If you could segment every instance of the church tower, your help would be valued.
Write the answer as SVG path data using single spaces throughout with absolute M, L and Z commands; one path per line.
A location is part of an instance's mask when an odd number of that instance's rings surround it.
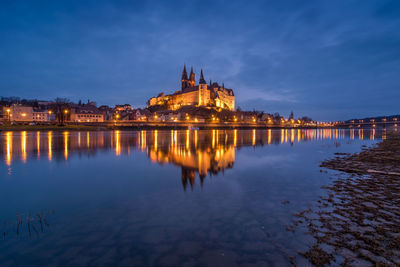
M 193 67 L 191 67 L 191 71 L 189 77 L 189 81 L 190 87 L 194 87 L 195 85 L 195 75 L 193 69 Z
M 186 66 L 184 64 L 184 68 L 182 73 L 181 84 L 181 88 L 182 90 L 188 88 L 189 86 L 189 82 L 186 70 Z
M 204 78 L 203 72 L 201 69 L 201 73 L 199 83 L 199 94 L 198 105 L 200 106 L 204 106 L 208 105 L 210 98 L 210 93 L 207 87 L 207 84 Z

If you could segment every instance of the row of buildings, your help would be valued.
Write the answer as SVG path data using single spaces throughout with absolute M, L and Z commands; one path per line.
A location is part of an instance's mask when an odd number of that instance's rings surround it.
M 9 99 L 5 101 L 0 100 L 0 118 L 3 122 L 20 123 L 37 123 L 56 122 L 92 123 L 110 121 L 137 121 L 170 122 L 184 121 L 189 122 L 236 122 L 278 124 L 289 124 L 293 125 L 297 124 L 312 123 L 308 118 L 295 119 L 292 113 L 286 120 L 277 113 L 271 114 L 255 111 L 243 111 L 239 108 L 235 109 L 235 96 L 233 90 L 210 80 L 208 85 L 201 69 L 200 78 L 197 85 L 194 71 L 192 66 L 189 76 L 184 65 L 181 78 L 181 89 L 171 94 L 160 93 L 157 97 L 149 98 L 146 109 L 134 109 L 128 104 L 118 105 L 114 107 L 104 106 L 97 107 L 95 102 L 80 103 L 71 103 L 64 99 L 57 99 L 53 102 L 47 101 L 14 101 Z
M 59 121 L 60 116 L 62 116 L 62 122 L 68 122 L 85 123 L 102 122 L 116 120 L 137 120 L 135 119 L 146 120 L 151 114 L 149 111 L 141 109 L 134 109 L 129 105 L 116 105 L 115 107 L 103 106 L 97 107 L 95 102 L 89 102 L 85 104 L 65 103 L 61 105 L 55 102 L 47 101 L 34 101 L 31 103 L 7 103 L 0 105 L 0 121 L 4 123 L 49 123 Z

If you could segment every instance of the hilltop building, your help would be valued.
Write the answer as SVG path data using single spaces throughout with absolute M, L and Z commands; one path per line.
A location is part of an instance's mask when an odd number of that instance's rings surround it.
M 181 80 L 181 90 L 177 91 L 172 94 L 168 95 L 161 93 L 156 97 L 151 98 L 148 102 L 148 107 L 155 106 L 165 106 L 167 109 L 174 110 L 178 109 L 183 106 L 192 106 L 213 107 L 235 111 L 235 97 L 232 89 L 225 88 L 224 84 L 221 86 L 216 82 L 207 84 L 204 78 L 203 72 L 201 69 L 199 84 L 196 86 L 195 75 L 192 67 L 189 76 L 186 71 L 186 66 L 184 67 Z

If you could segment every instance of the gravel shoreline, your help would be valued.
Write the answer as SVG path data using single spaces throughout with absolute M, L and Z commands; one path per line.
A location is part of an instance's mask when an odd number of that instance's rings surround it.
M 322 162 L 321 167 L 339 171 L 331 185 L 323 187 L 327 190 L 327 196 L 319 198 L 317 205 L 311 209 L 305 210 L 295 215 L 296 219 L 293 224 L 287 227 L 287 231 L 295 231 L 300 225 L 305 226 L 307 233 L 314 237 L 315 242 L 308 250 L 298 252 L 313 264 L 319 266 L 327 265 L 360 266 L 371 266 L 375 265 L 384 266 L 400 266 L 400 133 L 390 133 L 387 138 L 374 146 L 359 153 L 349 155 L 338 154 L 336 158 Z

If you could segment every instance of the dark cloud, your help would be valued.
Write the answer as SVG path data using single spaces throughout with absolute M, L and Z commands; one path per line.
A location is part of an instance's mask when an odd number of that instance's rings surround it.
M 175 1 L 96 1 L 1 1 L 0 6 L 0 95 L 17 95 L 29 98 L 52 98 L 64 96 L 74 100 L 91 98 L 102 104 L 131 103 L 135 105 L 144 105 L 147 99 L 161 91 L 172 92 L 179 86 L 179 77 L 183 63 L 194 66 L 197 72 L 203 67 L 207 79 L 213 79 L 235 89 L 238 105 L 250 109 L 255 108 L 285 114 L 293 110 L 299 115 L 306 114 L 320 120 L 345 119 L 349 117 L 399 113 L 398 103 L 400 78 L 400 32 L 399 5 L 396 1 Z

